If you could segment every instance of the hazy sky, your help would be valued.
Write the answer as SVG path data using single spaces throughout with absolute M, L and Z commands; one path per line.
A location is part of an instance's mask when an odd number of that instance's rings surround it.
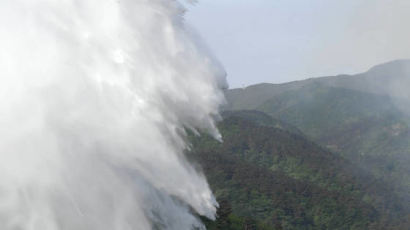
M 410 0 L 199 0 L 198 4 L 189 7 L 187 21 L 194 26 L 225 67 L 228 73 L 228 80 L 231 87 L 238 87 L 261 82 L 283 82 L 317 76 L 334 75 L 342 73 L 355 73 L 365 71 L 373 65 L 396 59 L 410 58 Z

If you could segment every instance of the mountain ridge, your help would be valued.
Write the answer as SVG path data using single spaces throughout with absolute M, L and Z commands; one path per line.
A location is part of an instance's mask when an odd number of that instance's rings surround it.
M 397 60 L 372 67 L 366 72 L 354 75 L 342 75 L 309 79 L 280 84 L 263 83 L 240 89 L 233 89 L 226 92 L 227 104 L 224 109 L 228 111 L 255 110 L 263 112 L 278 120 L 294 126 L 307 137 L 325 148 L 350 160 L 380 180 L 394 184 L 391 188 L 410 208 L 410 144 L 410 60 Z
M 271 83 L 265 82 L 253 84 L 243 87 L 238 87 L 230 89 L 228 90 L 244 90 L 250 88 L 268 85 L 270 86 L 275 85 L 281 85 L 292 84 L 305 81 L 311 81 L 329 78 L 341 77 L 354 76 L 365 74 L 367 73 L 378 72 L 381 70 L 385 71 L 388 70 L 392 69 L 394 70 L 406 68 L 404 69 L 410 69 L 410 59 L 397 59 L 395 60 L 394 60 L 378 64 L 371 67 L 366 71 L 357 73 L 355 74 L 343 74 L 324 76 L 313 77 L 309 77 L 305 79 L 295 80 L 290 81 L 281 83 Z M 407 70 L 406 71 L 408 74 Z
M 376 94 L 386 95 L 392 97 L 396 105 L 403 111 L 410 114 L 410 82 L 410 59 L 401 59 L 376 65 L 365 72 L 353 75 L 349 75 L 343 74 L 335 76 L 330 76 L 318 77 L 278 84 L 272 83 L 261 83 L 248 86 L 244 88 L 236 88 L 225 91 L 228 103 L 223 109 L 231 110 L 250 109 L 254 109 L 257 107 L 254 102 L 258 100 L 262 101 L 288 90 L 296 90 L 308 84 L 321 84 L 325 86 L 330 86 L 351 89 Z M 232 99 L 239 96 L 238 100 L 240 103 Z

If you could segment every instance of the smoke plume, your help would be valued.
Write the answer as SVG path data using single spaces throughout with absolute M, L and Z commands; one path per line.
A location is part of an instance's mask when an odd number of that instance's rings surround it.
M 169 0 L 1 0 L 0 5 L 0 222 L 0 230 L 126 230 L 166 229 L 177 230 L 204 228 L 194 213 L 214 218 L 217 205 L 204 177 L 189 165 L 183 154 L 187 146 L 185 129 L 203 129 L 220 138 L 213 119 L 218 116 L 218 107 L 224 99 L 220 88 L 225 86 L 225 73 L 203 47 L 198 45 L 189 29 L 185 26 L 183 17 L 184 9 L 178 1 Z

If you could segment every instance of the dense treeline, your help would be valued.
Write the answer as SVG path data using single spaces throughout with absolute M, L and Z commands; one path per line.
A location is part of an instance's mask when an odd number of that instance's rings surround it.
M 395 185 L 392 189 L 410 205 L 410 146 L 410 121 L 409 114 L 400 109 L 394 99 L 388 95 L 378 94 L 341 87 L 327 86 L 323 81 L 305 81 L 303 86 L 293 89 L 286 84 L 264 87 L 265 99 L 260 101 L 256 98 L 251 99 L 257 106 L 248 106 L 251 102 L 247 100 L 247 105 L 241 107 L 245 109 L 253 108 L 271 115 L 275 119 L 287 123 L 300 130 L 304 135 L 334 152 L 343 156 L 381 180 Z M 241 93 L 237 92 L 233 94 L 228 93 L 229 104 L 240 104 Z
M 301 88 L 297 91 L 288 91 L 266 101 L 259 109 L 277 118 L 293 125 L 300 129 L 305 135 L 333 151 L 342 155 L 378 178 L 395 185 L 392 189 L 410 205 L 410 167 L 410 137 L 409 118 L 399 110 L 388 96 L 379 95 L 341 88 L 327 87 L 320 84 L 312 84 Z
M 390 188 L 399 196 L 402 202 L 410 206 L 410 102 L 409 98 L 410 76 L 410 60 L 398 60 L 376 66 L 364 73 L 355 75 L 342 75 L 309 79 L 281 84 L 271 84 L 265 83 L 249 86 L 245 88 L 231 89 L 226 91 L 227 104 L 223 109 L 228 110 L 256 110 L 267 113 L 276 119 L 287 123 L 299 129 L 304 135 L 330 150 L 341 155 L 377 178 L 394 186 Z
M 234 113 L 224 114 L 227 118 L 218 125 L 224 137 L 224 142 L 220 143 L 205 135 L 199 138 L 193 138 L 193 151 L 190 155 L 201 165 L 221 206 L 217 213 L 219 217 L 216 222 L 206 221 L 208 229 L 341 229 L 409 229 L 408 217 L 410 217 L 408 208 L 390 189 L 391 185 L 385 183 L 357 167 L 349 161 L 322 148 L 295 131 L 292 127 L 269 119 L 264 115 L 253 112 Z

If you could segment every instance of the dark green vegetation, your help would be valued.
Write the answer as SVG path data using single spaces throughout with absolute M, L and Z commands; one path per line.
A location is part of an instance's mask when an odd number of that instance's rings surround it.
M 203 169 L 220 204 L 219 217 L 216 222 L 207 222 L 208 229 L 394 229 L 410 230 L 410 131 L 409 124 L 410 72 L 410 61 L 397 61 L 375 67 L 366 73 L 352 76 L 347 75 L 312 79 L 284 84 L 261 84 L 242 89 L 229 90 L 227 94 L 228 104 L 224 114 L 225 120 L 218 125 L 224 137 L 224 143 L 219 143 L 206 136 L 193 139 L 193 155 Z
M 317 78 L 283 84 L 261 84 L 242 89 L 231 90 L 226 93 L 228 101 L 227 110 L 247 110 L 252 109 L 264 112 L 297 128 L 313 141 L 342 156 L 370 172 L 377 178 L 393 184 L 393 188 L 410 207 L 410 127 L 410 61 L 403 60 L 377 66 L 362 74 Z
M 244 229 L 249 222 L 253 224 L 255 229 L 395 229 L 402 229 L 410 223 L 405 223 L 405 217 L 401 214 L 408 212 L 399 199 L 389 190 L 388 186 L 341 157 L 324 149 L 300 135 L 281 129 L 270 126 L 261 125 L 258 120 L 251 122 L 249 117 L 243 118 L 244 111 L 238 115 L 232 114 L 221 123 L 219 127 L 225 139 L 223 143 L 219 143 L 207 136 L 194 139 L 193 143 L 195 151 L 193 155 L 202 166 L 215 193 L 221 205 L 219 212 L 219 218 L 215 223 L 208 222 L 208 229 Z

